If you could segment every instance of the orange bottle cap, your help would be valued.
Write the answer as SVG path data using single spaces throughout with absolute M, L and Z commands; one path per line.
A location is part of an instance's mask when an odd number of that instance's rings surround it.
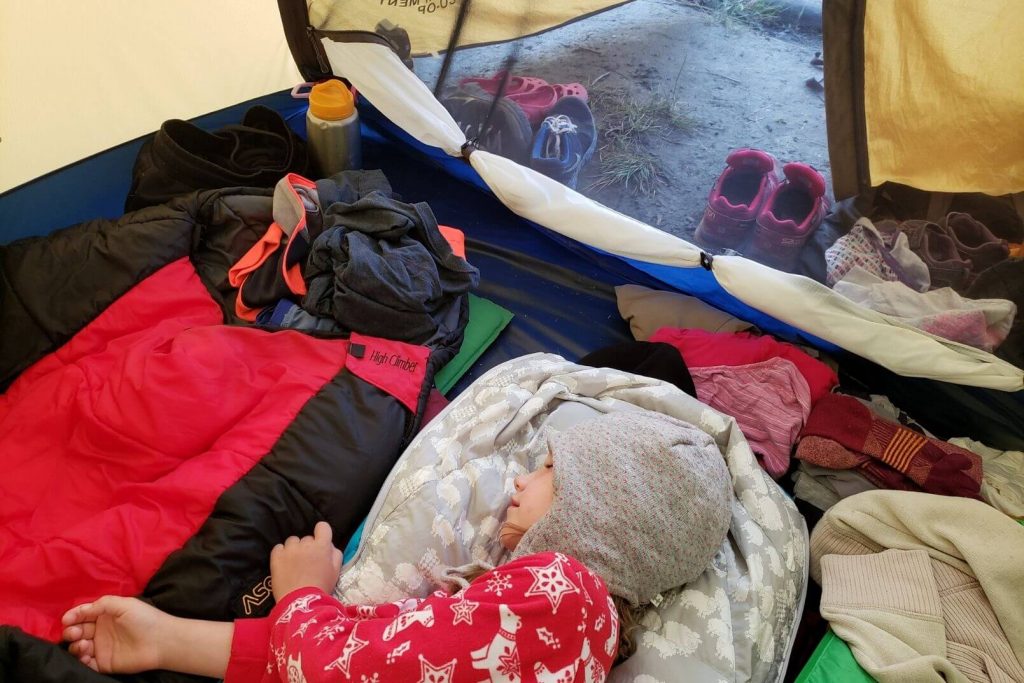
M 354 99 L 349 89 L 340 81 L 332 79 L 315 85 L 310 91 L 309 100 L 310 113 L 323 120 L 339 120 L 351 116 L 355 110 Z

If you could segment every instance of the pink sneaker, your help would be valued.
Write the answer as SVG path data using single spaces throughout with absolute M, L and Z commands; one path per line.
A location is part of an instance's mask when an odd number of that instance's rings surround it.
M 801 250 L 808 239 L 820 225 L 829 207 L 824 178 L 811 166 L 801 163 L 787 163 L 783 169 L 786 179 L 773 192 L 757 216 L 751 251 L 753 258 L 765 264 L 789 270 L 794 266 Z
M 706 209 L 695 234 L 696 241 L 704 246 L 723 247 L 736 247 L 751 233 L 760 210 L 779 183 L 776 159 L 764 151 L 751 149 L 739 149 L 730 153 L 726 159 L 727 167 L 719 177 L 709 195 Z

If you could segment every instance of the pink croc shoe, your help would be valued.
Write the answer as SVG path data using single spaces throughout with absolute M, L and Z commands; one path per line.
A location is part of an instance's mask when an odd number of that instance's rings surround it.
M 517 104 L 526 116 L 532 128 L 536 128 L 544 118 L 549 110 L 561 98 L 556 88 L 543 79 L 532 77 L 511 76 L 508 80 L 504 94 L 505 98 Z M 478 85 L 485 93 L 496 96 L 506 72 L 499 72 L 490 78 L 480 77 L 465 78 L 460 81 L 460 89 L 472 83 Z
M 555 87 L 546 84 L 534 90 L 505 96 L 510 100 L 519 105 L 526 115 L 532 127 L 536 129 L 552 108 L 560 100 Z
M 550 109 L 562 98 L 572 96 L 588 102 L 589 97 L 586 89 L 581 83 L 551 84 L 541 78 L 525 76 L 511 76 L 508 80 L 504 94 L 505 97 L 519 105 L 535 129 L 545 117 Z M 487 94 L 496 95 L 507 72 L 500 71 L 491 77 L 475 77 L 463 78 L 460 82 L 460 87 L 470 83 L 478 84 Z
M 587 103 L 590 98 L 585 87 L 579 83 L 569 83 L 567 84 L 553 84 L 552 87 L 554 88 L 559 99 L 570 96 L 578 98 Z
M 779 183 L 776 159 L 764 151 L 751 149 L 739 149 L 730 153 L 726 159 L 727 167 L 719 177 L 710 193 L 704 214 L 695 234 L 696 241 L 703 246 L 714 247 L 736 247 L 747 238 L 753 229 L 758 213 Z
M 825 195 L 826 185 L 824 178 L 812 166 L 802 163 L 787 163 L 783 169 L 786 179 L 772 193 L 757 216 L 751 252 L 753 258 L 767 265 L 787 270 L 794 266 L 801 250 L 808 239 L 819 227 L 829 207 L 829 201 Z
M 512 76 L 508 80 L 505 93 L 506 97 L 534 92 L 539 89 L 551 85 L 541 78 Z M 470 82 L 478 85 L 489 94 L 497 94 L 502 80 L 508 72 L 500 71 L 491 77 L 472 77 L 460 79 L 459 85 L 463 86 Z

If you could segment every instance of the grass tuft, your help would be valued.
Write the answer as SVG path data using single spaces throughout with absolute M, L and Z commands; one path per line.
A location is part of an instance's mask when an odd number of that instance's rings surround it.
M 600 150 L 601 174 L 592 186 L 595 190 L 616 186 L 621 186 L 640 193 L 645 196 L 652 196 L 656 194 L 658 187 L 666 183 L 665 175 L 658 159 L 642 146 L 617 141 L 603 146 Z
M 707 10 L 720 22 L 727 25 L 736 23 L 758 27 L 772 26 L 778 23 L 780 18 L 780 8 L 770 0 L 681 0 L 686 4 L 703 8 Z
M 658 157 L 651 152 L 649 147 L 657 137 L 667 138 L 672 134 L 691 131 L 696 125 L 696 121 L 682 110 L 678 100 L 671 95 L 658 92 L 635 98 L 622 89 L 598 89 L 591 87 L 591 104 L 600 128 L 600 175 L 591 187 L 598 190 L 618 185 L 650 197 L 656 194 L 658 187 L 665 184 L 665 174 Z

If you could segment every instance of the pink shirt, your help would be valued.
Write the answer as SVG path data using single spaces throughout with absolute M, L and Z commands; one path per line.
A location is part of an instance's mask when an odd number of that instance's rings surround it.
M 689 369 L 696 389 L 698 399 L 721 412 L 734 417 L 753 450 L 770 476 L 777 479 L 789 469 L 791 451 L 811 411 L 811 398 L 808 384 L 791 361 L 781 358 L 773 358 L 757 363 L 739 366 L 720 365 Z
M 806 381 L 810 392 L 812 403 L 829 393 L 838 383 L 838 378 L 831 368 L 792 345 L 778 341 L 770 336 L 760 336 L 747 332 L 725 333 L 712 333 L 696 329 L 660 328 L 648 341 L 669 343 L 679 350 L 688 369 L 712 366 L 728 366 L 747 365 L 775 358 L 783 358 L 792 362 Z

